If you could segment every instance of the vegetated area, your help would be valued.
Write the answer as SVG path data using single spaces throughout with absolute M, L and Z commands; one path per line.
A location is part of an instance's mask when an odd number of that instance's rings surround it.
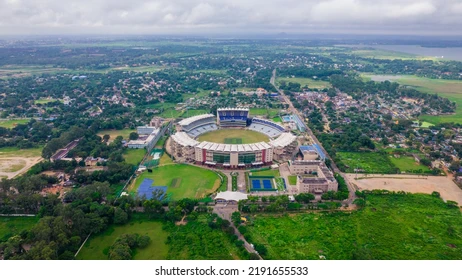
M 190 110 L 186 110 L 182 115 L 183 118 L 187 118 L 198 115 L 204 114 L 208 114 L 209 112 L 208 110 L 202 109 L 188 109 Z
M 272 120 L 274 122 L 278 123 L 282 123 L 283 122 L 280 116 L 275 116 L 277 117 L 273 117 Z
M 253 171 L 251 172 L 251 176 L 271 176 L 278 177 L 280 176 L 279 169 L 267 169 L 265 170 L 258 171 Z
M 282 81 L 283 81 L 287 83 L 299 83 L 302 88 L 307 87 L 311 89 L 320 89 L 331 88 L 332 86 L 328 81 L 324 81 L 316 79 L 297 77 L 278 77 L 276 81 L 276 82 L 279 86 Z
M 145 155 L 146 154 L 146 150 L 144 149 L 128 149 L 124 152 L 123 156 L 126 162 L 133 165 L 139 165 L 141 161 Z
M 43 147 L 34 148 L 26 149 L 20 149 L 16 147 L 5 147 L 0 149 L 0 176 L 10 178 L 17 176 L 18 174 L 26 171 L 32 166 L 41 160 L 41 152 Z
M 395 166 L 401 170 L 407 173 L 413 173 L 417 172 L 422 173 L 427 171 L 431 171 L 430 168 L 417 162 L 416 161 L 413 157 L 409 156 L 401 156 L 399 157 L 389 156 L 392 163 Z
M 27 158 L 40 157 L 43 149 L 43 147 L 34 148 L 26 149 L 20 149 L 16 147 L 3 147 L 5 148 L 0 148 L 0 158 L 5 157 L 20 157 Z
M 439 198 L 422 194 L 404 194 L 372 195 L 366 197 L 367 205 L 361 210 L 350 212 L 314 213 L 277 216 L 255 215 L 251 217 L 249 224 L 245 228 L 245 236 L 250 243 L 264 245 L 267 249 L 266 259 L 318 259 L 322 258 L 331 259 L 429 259 L 462 259 L 462 216 L 458 207 L 451 207 Z
M 13 119 L 9 120 L 0 120 L 0 127 L 8 128 L 10 129 L 15 127 L 20 124 L 25 124 L 29 123 L 30 119 Z
M 207 141 L 216 143 L 231 144 L 247 144 L 259 142 L 268 142 L 269 140 L 268 136 L 262 133 L 250 130 L 238 129 L 220 129 L 213 131 L 209 132 L 199 135 L 198 141 Z
M 129 135 L 131 132 L 135 132 L 135 130 L 133 129 L 123 129 L 121 130 L 103 130 L 99 131 L 97 135 L 101 137 L 102 137 L 105 135 L 109 135 L 110 137 L 109 142 L 111 142 L 116 138 L 119 136 L 122 136 L 123 138 L 123 139 L 127 140 L 129 139 Z
M 221 183 L 220 179 L 217 174 L 209 170 L 194 166 L 181 164 L 160 166 L 154 169 L 152 173 L 148 172 L 144 172 L 137 177 L 135 182 L 129 190 L 132 194 L 136 194 L 138 188 L 145 178 L 148 178 L 154 180 L 154 186 L 167 186 L 167 194 L 171 199 L 178 200 L 184 198 L 202 198 L 218 189 Z M 174 186 L 173 183 L 174 179 L 176 182 L 180 181 L 179 185 Z
M 280 110 L 279 109 L 275 109 L 269 108 L 268 109 L 264 108 L 250 108 L 250 110 L 249 112 L 251 116 L 265 116 L 269 118 L 272 118 L 278 115 Z
M 400 52 L 388 50 L 384 50 L 368 48 L 366 49 L 354 49 L 350 52 L 355 55 L 366 58 L 394 60 L 394 59 L 411 60 L 435 60 L 435 57 L 419 56 L 412 54 Z
M 6 241 L 9 238 L 15 235 L 20 234 L 24 230 L 29 230 L 38 222 L 39 218 L 35 217 L 0 217 L 0 242 Z
M 297 183 L 297 177 L 299 176 L 293 175 L 289 176 L 288 175 L 289 184 L 292 185 L 296 185 Z
M 384 174 L 397 173 L 396 167 L 393 164 L 388 156 L 382 153 L 370 152 L 337 152 L 337 157 L 340 162 L 345 165 L 345 172 L 350 173 L 354 173 L 355 169 L 359 169 L 358 172 Z
M 44 98 L 36 100 L 33 102 L 36 104 L 45 104 L 58 101 L 58 99 L 50 98 Z
M 133 234 L 146 235 L 150 237 L 150 243 L 147 247 L 140 249 L 136 249 L 133 253 L 133 259 L 138 260 L 159 260 L 167 258 L 168 250 L 168 246 L 166 244 L 168 233 L 162 229 L 163 225 L 162 222 L 139 218 L 137 219 L 132 219 L 128 224 L 122 225 L 112 225 L 103 232 L 96 235 L 91 236 L 77 256 L 77 259 L 82 260 L 107 260 L 109 248 L 115 242 L 117 238 L 124 234 Z
M 455 114 L 434 116 L 424 115 L 420 116 L 420 119 L 427 122 L 435 124 L 451 122 L 462 124 L 462 81 L 458 80 L 438 79 L 433 79 L 411 75 L 380 75 L 364 74 L 363 77 L 376 81 L 380 81 L 387 80 L 397 82 L 400 84 L 412 87 L 422 92 L 434 94 L 435 93 L 456 103 L 456 110 Z

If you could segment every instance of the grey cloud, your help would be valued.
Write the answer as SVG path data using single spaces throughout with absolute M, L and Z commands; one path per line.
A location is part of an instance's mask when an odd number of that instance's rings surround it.
M 462 35 L 462 2 L 458 0 L 299 0 L 134 0 L 127 1 L 112 0 L 0 0 L 0 34 L 33 33 L 60 33 L 64 32 L 77 33 L 165 33 L 214 31 L 219 32 L 261 32 L 274 33 L 282 31 L 291 32 L 318 32 L 381 33 L 385 32 L 408 33 L 433 33 L 442 32 Z

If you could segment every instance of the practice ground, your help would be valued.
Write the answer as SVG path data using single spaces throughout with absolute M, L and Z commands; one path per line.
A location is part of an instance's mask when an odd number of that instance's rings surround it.
M 146 153 L 146 150 L 144 149 L 128 149 L 124 152 L 123 156 L 126 162 L 133 165 L 139 165 L 141 161 Z
M 154 179 L 154 186 L 167 186 L 167 194 L 171 199 L 178 200 L 184 198 L 202 198 L 211 193 L 219 187 L 221 182 L 217 174 L 212 171 L 202 168 L 194 166 L 181 164 L 171 164 L 154 168 L 152 174 L 146 171 L 139 175 L 138 177 L 129 189 L 130 193 L 136 194 L 137 189 L 145 178 Z
M 162 229 L 162 223 L 158 222 L 141 219 L 132 221 L 125 225 L 121 226 L 116 226 L 112 225 L 104 232 L 90 237 L 76 258 L 82 260 L 108 260 L 107 255 L 110 247 L 115 241 L 119 237 L 123 234 L 135 234 L 146 235 L 150 237 L 151 243 L 145 248 L 135 250 L 133 259 L 138 260 L 158 260 L 167 258 L 168 251 L 168 247 L 165 243 L 169 234 Z
M 117 136 L 121 136 L 124 138 L 122 139 L 128 140 L 129 138 L 129 134 L 132 132 L 136 132 L 135 130 L 131 129 L 124 129 L 120 130 L 101 130 L 96 134 L 102 138 L 106 134 L 110 136 L 109 142 L 112 142 Z
M 418 172 L 421 173 L 426 171 L 430 171 L 430 168 L 421 164 L 417 162 L 416 162 L 414 158 L 410 156 L 402 156 L 398 158 L 393 157 L 395 156 L 390 155 L 389 157 L 392 163 L 403 172 L 410 173 L 414 172 Z
M 387 260 L 402 259 L 406 260 L 413 259 L 451 259 L 458 260 L 462 259 L 462 214 L 458 208 L 450 208 L 440 199 L 424 194 L 410 194 L 408 195 L 368 195 L 366 199 L 368 205 L 363 209 L 351 212 L 316 213 L 272 215 L 253 215 L 249 217 L 246 236 L 248 241 L 253 244 L 262 244 L 267 248 L 268 253 L 265 259 L 305 260 L 309 259 L 318 260 L 324 258 L 329 260 L 340 259 L 374 259 Z
M 440 192 L 442 199 L 455 201 L 462 205 L 462 191 L 452 180 L 447 177 L 439 176 L 431 176 L 405 175 L 401 174 L 397 175 L 368 174 L 366 178 L 363 174 L 358 174 L 358 178 L 363 178 L 365 179 L 356 180 L 356 174 L 346 174 L 350 181 L 357 185 L 362 190 L 384 189 L 392 191 L 402 191 L 414 193 L 423 193 L 430 194 L 434 191 Z
M 361 75 L 366 79 L 370 79 L 376 81 L 383 81 L 387 80 L 397 82 L 403 85 L 411 86 L 422 92 L 431 93 L 436 93 L 441 96 L 447 98 L 451 101 L 456 102 L 456 114 L 436 116 L 425 116 L 427 115 L 420 116 L 420 119 L 427 122 L 435 124 L 446 122 L 462 123 L 462 81 L 458 80 L 433 79 L 408 75 L 379 75 L 365 74 Z
M 39 148 L 27 149 L 22 150 L 15 147 L 9 147 L 5 148 L 0 148 L 0 178 L 3 177 L 10 179 L 29 170 L 32 166 L 42 160 L 41 153 L 42 147 Z
M 255 131 L 242 129 L 221 129 L 209 132 L 208 132 L 198 136 L 198 141 L 207 141 L 216 143 L 231 144 L 247 144 L 259 142 L 268 142 L 269 138 L 264 134 Z

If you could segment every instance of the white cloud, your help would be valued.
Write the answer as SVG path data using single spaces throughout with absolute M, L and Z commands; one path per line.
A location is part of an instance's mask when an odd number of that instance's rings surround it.
M 293 32 L 303 32 L 307 30 L 335 32 L 369 32 L 389 30 L 412 33 L 416 28 L 430 32 L 441 30 L 451 30 L 455 33 L 461 33 L 461 28 L 454 28 L 462 25 L 462 3 L 458 0 L 294 0 L 125 0 L 0 0 L 0 34 L 5 33 L 15 34 L 35 30 L 42 33 L 52 33 L 65 30 L 99 33 L 165 32 L 200 31 L 205 27 L 209 30 L 237 32 L 261 31 L 275 33 L 280 31 Z M 96 27 L 90 30 L 81 28 L 88 26 Z

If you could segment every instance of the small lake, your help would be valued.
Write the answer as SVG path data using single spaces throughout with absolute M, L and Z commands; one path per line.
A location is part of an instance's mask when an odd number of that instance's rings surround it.
M 412 54 L 422 56 L 427 56 L 452 60 L 462 61 L 462 47 L 440 48 L 432 48 L 422 47 L 418 45 L 341 45 L 347 47 L 368 47 L 377 49 L 393 51 Z

